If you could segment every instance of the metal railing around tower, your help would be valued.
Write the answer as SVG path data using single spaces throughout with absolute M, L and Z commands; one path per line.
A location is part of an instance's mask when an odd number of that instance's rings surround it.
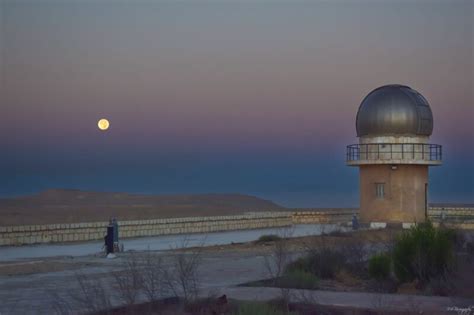
M 404 143 L 403 144 L 395 143 L 378 143 L 374 144 L 353 144 L 347 146 L 346 157 L 346 162 L 353 162 L 369 160 L 402 160 L 434 162 L 441 162 L 442 158 L 442 146 L 437 144 Z

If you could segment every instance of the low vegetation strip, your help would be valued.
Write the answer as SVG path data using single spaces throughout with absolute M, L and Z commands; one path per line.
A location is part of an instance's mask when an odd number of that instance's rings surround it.
M 472 286 L 474 268 L 474 233 L 460 230 L 456 231 L 445 227 L 434 227 L 430 221 L 413 226 L 410 230 L 396 230 L 388 242 L 375 244 L 347 243 L 336 246 L 328 241 L 332 236 L 325 234 L 306 243 L 306 248 L 294 258 L 289 251 L 286 238 L 282 238 L 274 243 L 274 248 L 264 264 L 271 278 L 244 284 L 248 286 L 267 286 L 280 288 L 305 289 L 324 289 L 329 290 L 416 294 L 469 297 L 474 299 L 474 292 Z
M 265 243 L 269 242 L 280 241 L 281 239 L 282 238 L 278 235 L 272 234 L 267 234 L 259 237 L 255 242 L 258 243 Z

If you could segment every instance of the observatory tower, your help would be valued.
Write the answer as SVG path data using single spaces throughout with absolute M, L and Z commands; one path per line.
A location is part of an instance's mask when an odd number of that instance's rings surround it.
M 399 85 L 387 85 L 375 89 L 364 98 L 358 110 L 356 121 L 356 126 L 359 143 L 347 146 L 346 165 L 359 167 L 360 179 L 360 220 L 365 223 L 412 223 L 425 221 L 428 205 L 428 166 L 441 165 L 442 153 L 442 145 L 428 144 L 433 128 L 433 116 L 428 102 L 421 94 L 407 86 Z

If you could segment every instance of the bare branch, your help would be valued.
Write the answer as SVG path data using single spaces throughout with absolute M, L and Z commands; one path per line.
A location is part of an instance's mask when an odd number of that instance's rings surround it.
M 79 286 L 79 293 L 75 294 L 71 291 L 71 298 L 78 303 L 81 308 L 86 309 L 90 312 L 96 312 L 102 310 L 107 310 L 111 308 L 110 296 L 102 281 L 99 277 L 95 276 L 87 276 L 78 272 L 75 277 L 77 282 Z
M 201 253 L 205 239 L 197 246 L 191 250 L 186 251 L 181 250 L 188 247 L 189 243 L 189 239 L 186 235 L 183 239 L 179 247 L 175 247 L 172 256 L 173 267 L 170 271 L 164 274 L 164 281 L 169 291 L 173 292 L 175 296 L 182 296 L 186 302 L 194 300 L 198 296 L 199 286 L 199 281 L 198 270 L 202 260 L 202 256 Z
M 139 267 L 138 259 L 136 255 L 132 253 L 124 262 L 124 269 L 118 272 L 113 273 L 114 285 L 118 292 L 120 298 L 128 305 L 134 304 L 142 288 L 142 276 L 141 271 Z

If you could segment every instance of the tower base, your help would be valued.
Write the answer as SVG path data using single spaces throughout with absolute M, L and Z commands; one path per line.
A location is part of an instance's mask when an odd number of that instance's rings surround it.
M 381 164 L 383 165 L 360 165 L 360 218 L 363 223 L 378 222 L 394 223 L 417 222 L 425 222 L 427 211 L 428 173 L 428 165 L 411 165 L 407 164 L 393 165 Z

